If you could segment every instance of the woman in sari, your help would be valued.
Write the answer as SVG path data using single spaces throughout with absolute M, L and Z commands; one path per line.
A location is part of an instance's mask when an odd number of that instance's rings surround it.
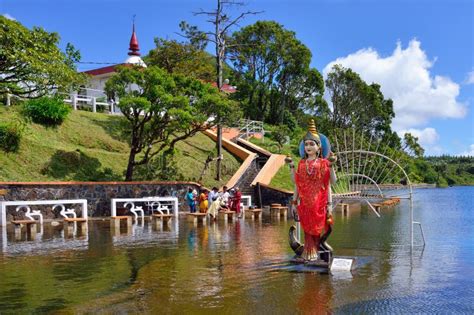
M 206 193 L 207 191 L 203 189 L 201 189 L 201 192 L 199 196 L 199 209 L 200 213 L 206 213 L 208 209 L 208 197 Z
M 234 190 L 234 194 L 232 198 L 232 206 L 231 210 L 236 212 L 239 218 L 241 217 L 241 202 L 242 194 L 240 191 L 239 187 L 235 187 Z

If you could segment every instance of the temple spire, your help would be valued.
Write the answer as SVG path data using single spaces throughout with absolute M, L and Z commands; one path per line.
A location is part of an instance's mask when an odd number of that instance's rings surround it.
M 147 67 L 146 65 L 140 57 L 140 55 L 139 50 L 140 50 L 135 30 L 135 14 L 133 17 L 133 22 L 132 35 L 130 40 L 129 49 L 130 50 L 128 53 L 129 57 L 125 60 L 125 64 L 130 64 L 137 65 L 143 67 Z
M 140 56 L 140 54 L 138 51 L 140 50 L 136 34 L 135 29 L 135 16 L 134 14 L 133 20 L 133 24 L 132 35 L 130 41 L 129 49 L 130 51 L 128 54 L 128 55 L 133 56 Z

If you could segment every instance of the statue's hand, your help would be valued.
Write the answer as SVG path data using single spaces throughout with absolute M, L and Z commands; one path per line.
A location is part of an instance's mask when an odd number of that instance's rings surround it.
M 337 161 L 337 157 L 336 154 L 335 154 L 332 152 L 331 151 L 328 157 L 328 160 L 331 164 L 336 162 Z
M 329 225 L 333 225 L 334 223 L 333 217 L 331 214 L 329 217 L 328 215 L 327 222 Z
M 333 212 L 332 203 L 328 203 L 327 206 L 327 210 L 326 219 L 328 224 L 333 225 L 334 220 L 333 219 Z

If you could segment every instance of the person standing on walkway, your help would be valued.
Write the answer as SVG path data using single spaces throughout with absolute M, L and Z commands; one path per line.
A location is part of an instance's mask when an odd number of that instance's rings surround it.
M 213 187 L 211 191 L 209 192 L 208 197 L 208 206 L 211 206 L 212 203 L 217 200 L 218 196 L 218 189 L 217 187 Z
M 206 193 L 207 191 L 203 188 L 202 187 L 200 192 L 199 199 L 199 209 L 200 213 L 206 213 L 208 209 L 208 197 Z
M 236 192 L 234 192 L 232 204 L 233 204 L 233 209 L 231 210 L 236 211 L 236 212 L 239 218 L 242 216 L 241 213 L 241 201 L 242 195 L 240 191 L 239 187 L 235 187 L 234 190 Z
M 223 186 L 223 191 L 219 193 L 219 197 L 221 198 L 224 205 L 220 208 L 226 208 L 224 209 L 228 210 L 229 202 L 230 193 L 229 193 L 227 189 L 228 189 L 227 186 Z
M 195 198 L 193 193 L 193 189 L 189 187 L 188 192 L 186 195 L 186 200 L 190 209 L 190 213 L 195 213 L 196 209 L 196 205 Z

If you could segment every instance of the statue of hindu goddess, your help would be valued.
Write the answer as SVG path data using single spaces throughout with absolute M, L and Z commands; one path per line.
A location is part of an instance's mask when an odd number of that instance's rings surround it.
M 337 160 L 335 156 L 330 150 L 329 140 L 323 134 L 318 134 L 313 120 L 310 120 L 309 129 L 300 144 L 300 154 L 301 158 L 296 169 L 292 160 L 289 156 L 286 161 L 289 165 L 292 173 L 292 179 L 295 185 L 295 189 L 292 201 L 292 208 L 296 221 L 299 221 L 304 232 L 304 237 L 305 241 L 304 246 L 299 243 L 294 236 L 295 230 L 294 225 L 290 230 L 290 245 L 296 253 L 295 262 L 300 262 L 304 263 L 323 259 L 329 264 L 328 254 L 323 257 L 318 256 L 318 253 L 322 253 L 332 252 L 332 248 L 325 242 L 332 229 L 333 222 L 332 217 L 331 192 L 330 183 L 334 183 L 336 179 L 335 173 L 330 166 Z

